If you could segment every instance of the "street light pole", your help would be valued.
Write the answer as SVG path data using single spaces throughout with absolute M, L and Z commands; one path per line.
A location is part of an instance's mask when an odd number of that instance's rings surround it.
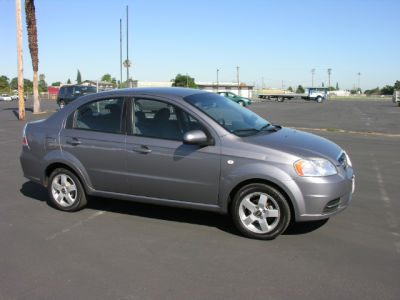
M 120 19 L 120 89 L 122 86 L 122 19 Z
M 128 55 L 129 51 L 129 44 L 128 39 L 129 35 L 128 34 L 128 4 L 126 7 L 127 26 L 126 34 L 127 44 L 127 56 L 126 60 L 127 74 L 127 87 L 131 87 L 129 85 L 129 68 L 130 64 Z
M 328 70 L 328 89 L 329 89 L 331 85 L 330 82 L 330 78 L 332 69 L 330 68 L 328 68 L 327 72 Z
M 219 89 L 219 69 L 217 69 L 217 93 Z
M 240 88 L 239 73 L 239 66 L 235 67 L 237 68 L 237 82 L 238 94 L 240 97 L 241 92 L 240 94 Z
M 312 86 L 310 87 L 314 87 L 314 80 L 315 68 L 313 68 L 312 70 L 311 68 L 312 78 Z

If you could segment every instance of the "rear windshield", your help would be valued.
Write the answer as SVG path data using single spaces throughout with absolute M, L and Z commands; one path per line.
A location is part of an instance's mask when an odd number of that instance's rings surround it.
M 81 91 L 83 93 L 95 93 L 97 92 L 97 88 L 93 86 L 79 86 L 81 87 L 77 87 L 77 90 Z

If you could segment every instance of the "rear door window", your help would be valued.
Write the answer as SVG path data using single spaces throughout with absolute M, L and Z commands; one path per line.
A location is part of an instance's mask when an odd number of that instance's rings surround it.
M 113 98 L 111 99 L 103 99 L 88 103 L 80 107 L 75 111 L 73 119 L 73 123 L 72 128 L 77 129 L 99 131 L 115 133 L 122 133 L 122 122 L 123 108 L 124 98 Z

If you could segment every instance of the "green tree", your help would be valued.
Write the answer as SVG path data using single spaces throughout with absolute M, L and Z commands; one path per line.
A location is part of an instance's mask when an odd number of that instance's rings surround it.
M 107 73 L 108 74 L 103 75 L 101 79 L 101 81 L 111 82 L 112 80 L 111 75 Z
M 293 92 L 293 89 L 290 85 L 288 88 L 288 91 Z
M 32 93 L 33 89 L 33 82 L 28 79 L 24 78 L 24 91 L 28 93 Z M 11 80 L 10 84 L 10 88 L 13 90 L 18 90 L 18 79 L 19 78 L 15 77 Z
M 61 86 L 61 82 L 59 81 L 55 82 L 54 82 L 50 85 L 53 86 Z
M 304 93 L 305 91 L 305 89 L 301 86 L 303 85 L 299 85 L 297 88 L 296 93 Z
M 71 84 L 72 83 L 70 79 L 68 77 L 67 84 Z
M 394 85 L 394 89 L 396 89 L 396 90 L 400 89 L 400 81 L 398 80 L 397 80 Z
M 339 90 L 339 85 L 337 81 L 336 86 L 336 90 Z
M 381 94 L 386 95 L 392 95 L 394 91 L 394 87 L 389 85 L 387 85 L 381 89 Z
M 9 93 L 10 91 L 10 86 L 9 79 L 8 77 L 3 75 L 4 76 L 0 76 L 0 92 L 5 93 Z
M 177 87 L 182 87 L 197 88 L 197 86 L 195 83 L 195 79 L 191 77 L 188 75 L 177 74 L 175 78 L 175 79 L 170 80 L 173 82 L 172 85 L 172 86 Z
M 81 84 L 82 82 L 82 78 L 81 73 L 78 68 L 77 72 L 77 76 L 76 80 L 77 84 Z
M 45 80 L 45 76 L 44 74 L 40 74 L 39 77 L 39 92 L 47 92 L 47 86 L 48 86 Z
M 365 94 L 369 95 L 374 94 L 381 94 L 381 91 L 379 87 L 374 88 L 376 89 L 366 90 L 365 89 Z

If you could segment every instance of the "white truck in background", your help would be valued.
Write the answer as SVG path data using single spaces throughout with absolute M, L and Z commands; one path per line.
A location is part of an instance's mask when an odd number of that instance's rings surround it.
M 306 88 L 306 93 L 302 94 L 290 93 L 284 94 L 286 93 L 276 94 L 260 94 L 258 97 L 261 99 L 275 100 L 279 102 L 283 102 L 285 99 L 289 99 L 300 98 L 306 100 L 313 100 L 319 103 L 326 99 L 327 93 L 327 88 L 317 88 L 311 87 L 313 88 Z

